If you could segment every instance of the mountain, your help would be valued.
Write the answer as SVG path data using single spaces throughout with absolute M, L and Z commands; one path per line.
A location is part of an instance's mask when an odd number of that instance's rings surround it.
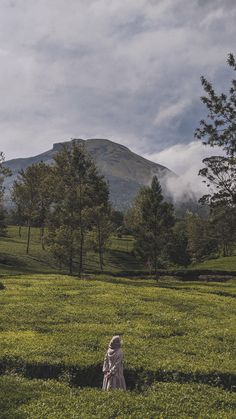
M 87 139 L 87 140 L 80 139 L 72 140 L 84 145 L 87 151 L 93 158 L 97 166 L 108 181 L 110 186 L 110 196 L 114 207 L 120 210 L 124 210 L 128 208 L 141 186 L 150 184 L 152 177 L 156 174 L 162 185 L 163 191 L 166 198 L 170 198 L 166 186 L 166 179 L 177 176 L 166 167 L 150 161 L 134 153 L 126 147 L 106 139 L 95 139 Z M 15 159 L 4 162 L 12 170 L 12 176 L 6 179 L 5 183 L 7 200 L 9 203 L 10 191 L 11 187 L 20 169 L 26 169 L 29 165 L 43 161 L 44 162 L 50 164 L 53 162 L 53 156 L 61 149 L 63 144 L 70 144 L 71 142 L 54 143 L 52 149 L 36 156 L 32 157 Z

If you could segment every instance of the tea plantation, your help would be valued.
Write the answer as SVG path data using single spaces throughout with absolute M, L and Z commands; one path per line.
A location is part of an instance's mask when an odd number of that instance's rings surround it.
M 0 378 L 0 389 L 1 397 L 0 401 L 1 419 L 18 419 L 22 418 L 35 419 L 68 419 L 72 418 L 79 419 L 127 418 L 148 419 L 152 418 L 167 419 L 177 418 L 228 419 L 234 419 L 236 403 L 235 393 L 231 393 L 218 388 L 213 388 L 208 385 L 168 383 L 157 383 L 141 392 L 120 391 L 106 392 L 97 389 L 85 388 L 72 388 L 62 382 L 51 380 L 46 381 L 40 380 L 30 380 L 17 376 L 6 375 Z
M 179 282 L 170 277 L 163 277 L 158 283 L 153 280 L 143 279 L 114 278 L 107 275 L 87 276 L 81 279 L 64 275 L 46 274 L 2 276 L 0 294 L 0 338 L 1 402 L 1 418 L 116 418 L 185 418 L 197 417 L 208 418 L 235 418 L 236 396 L 232 391 L 236 386 L 235 326 L 236 314 L 236 281 L 232 280 L 223 283 Z M 125 357 L 125 375 L 129 392 L 118 391 L 105 393 L 100 390 L 102 380 L 101 367 L 108 342 L 113 334 L 122 334 Z

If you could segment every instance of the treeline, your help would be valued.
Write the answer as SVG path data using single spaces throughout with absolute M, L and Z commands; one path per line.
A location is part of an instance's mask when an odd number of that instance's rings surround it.
M 84 263 L 87 249 L 98 252 L 101 272 L 104 266 L 104 253 L 110 236 L 115 233 L 121 236 L 125 231 L 134 237 L 134 255 L 142 260 L 144 266 L 152 273 L 157 274 L 158 268 L 174 265 L 186 265 L 212 257 L 233 255 L 236 242 L 236 81 L 233 79 L 228 94 L 217 95 L 209 82 L 202 76 L 202 85 L 206 95 L 201 98 L 208 110 L 207 119 L 201 121 L 194 135 L 205 144 L 221 147 L 225 155 L 213 156 L 203 160 L 204 166 L 199 173 L 209 189 L 209 193 L 203 196 L 199 202 L 208 207 L 208 216 L 204 218 L 189 212 L 181 219 L 176 218 L 174 208 L 171 204 L 164 201 L 160 184 L 157 177 L 153 177 L 151 185 L 141 188 L 130 210 L 124 216 L 112 209 L 109 199 L 109 186 L 84 148 L 75 141 L 71 145 L 65 146 L 55 155 L 53 164 L 49 166 L 43 163 L 34 164 L 19 173 L 18 179 L 13 183 L 12 200 L 14 204 L 13 221 L 19 225 L 19 236 L 21 232 L 21 225 L 28 225 L 26 252 L 30 252 L 30 238 L 32 226 L 39 226 L 41 233 L 42 249 L 49 249 L 61 267 L 66 266 L 72 275 L 75 266 L 79 276 L 84 270 Z M 0 152 L 0 235 L 6 235 L 6 221 L 3 203 L 4 190 L 3 185 L 4 177 L 11 174 L 4 164 L 4 156 Z M 236 72 L 236 61 L 231 53 L 228 58 L 228 65 Z
M 21 236 L 21 226 L 27 226 L 26 254 L 30 252 L 31 228 L 37 226 L 40 230 L 42 250 L 50 251 L 60 268 L 67 267 L 70 274 L 76 273 L 80 276 L 85 268 L 86 253 L 91 250 L 98 253 L 101 272 L 104 268 L 104 256 L 110 237 L 115 234 L 120 238 L 124 234 L 132 235 L 134 239 L 133 256 L 141 261 L 145 270 L 157 275 L 158 269 L 173 266 L 186 266 L 193 262 L 201 261 L 207 258 L 222 255 L 231 255 L 234 250 L 236 238 L 236 224 L 235 209 L 228 206 L 217 205 L 211 208 L 209 217 L 203 218 L 188 211 L 182 220 L 176 217 L 173 205 L 164 201 L 161 186 L 156 176 L 153 177 L 151 185 L 142 187 L 136 197 L 131 208 L 124 215 L 114 210 L 109 201 L 109 188 L 108 184 L 83 146 L 73 141 L 72 145 L 64 146 L 61 151 L 56 154 L 52 166 L 44 163 L 33 164 L 20 172 L 12 190 L 12 200 L 14 204 L 14 209 L 11 214 L 11 221 L 19 226 L 19 236 Z M 2 177 L 11 174 L 2 164 Z M 2 235 L 7 233 L 5 221 L 2 225 Z M 1 189 L 3 197 L 3 185 Z
M 225 256 L 229 256 L 234 253 L 236 242 L 236 214 L 235 207 L 220 205 L 209 208 L 209 215 L 204 218 L 197 214 L 187 211 L 185 216 L 181 219 L 175 217 L 174 209 L 172 205 L 164 201 L 158 179 L 154 176 L 151 186 L 141 188 L 137 196 L 131 209 L 126 212 L 125 219 L 125 226 L 135 238 L 134 252 L 137 257 L 145 261 L 147 269 L 151 272 L 156 273 L 158 269 L 173 266 L 186 266 L 192 263 L 200 262 L 213 257 Z

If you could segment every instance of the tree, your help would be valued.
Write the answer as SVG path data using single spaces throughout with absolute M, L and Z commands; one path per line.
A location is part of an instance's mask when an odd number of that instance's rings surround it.
M 226 205 L 236 208 L 236 160 L 235 156 L 236 148 L 236 79 L 233 79 L 228 94 L 223 93 L 217 96 L 212 85 L 205 77 L 201 77 L 202 86 L 207 95 L 201 97 L 202 102 L 205 104 L 208 110 L 207 119 L 200 121 L 200 126 L 195 132 L 196 138 L 201 139 L 205 145 L 218 146 L 222 148 L 226 154 L 225 156 L 213 156 L 202 160 L 206 167 L 200 170 L 199 174 L 204 177 L 206 184 L 210 189 L 210 193 L 205 195 L 201 199 L 201 203 L 206 203 L 212 207 L 219 205 Z M 229 54 L 227 62 L 231 68 L 236 72 L 236 62 L 233 54 Z
M 7 234 L 7 229 L 6 218 L 6 214 L 4 209 L 2 205 L 0 205 L 0 237 L 5 237 Z
M 11 171 L 3 164 L 5 160 L 5 158 L 3 152 L 0 152 L 0 236 L 5 236 L 7 232 L 6 218 L 6 214 L 4 208 L 4 204 L 3 200 L 4 196 L 4 185 L 3 185 L 5 177 L 11 175 Z
M 92 231 L 92 245 L 93 249 L 98 253 L 99 257 L 100 270 L 103 271 L 104 263 L 104 255 L 107 243 L 110 237 L 113 230 L 113 225 L 111 221 L 111 209 L 109 205 L 102 204 L 99 206 L 97 206 L 91 210 L 91 225 L 93 226 Z
M 104 263 L 104 254 L 107 243 L 113 230 L 113 226 L 111 218 L 112 210 L 109 201 L 109 189 L 108 185 L 104 179 L 104 177 L 100 175 L 95 171 L 93 175 L 91 180 L 93 185 L 93 206 L 89 209 L 90 224 L 92 228 L 92 238 L 93 236 L 92 245 L 94 250 L 98 252 L 99 258 L 99 262 L 101 271 L 103 271 Z
M 224 256 L 231 256 L 234 250 L 236 239 L 236 212 L 234 208 L 228 206 L 218 205 L 211 209 L 210 220 L 211 225 L 212 224 L 213 228 L 214 236 L 217 240 L 219 253 Z
M 117 236 L 121 238 L 124 231 L 125 231 L 124 222 L 124 214 L 120 211 L 113 209 L 111 211 L 111 221 L 114 227 L 115 233 L 116 231 Z
M 236 207 L 236 157 L 215 156 L 211 156 L 213 157 L 205 158 L 203 161 L 206 167 L 201 169 L 198 174 L 204 178 L 203 182 L 206 184 L 210 191 L 210 193 L 205 195 L 200 199 L 200 203 L 209 205 L 212 209 L 219 205 L 221 206 L 224 205 L 230 207 Z
M 187 266 L 191 261 L 188 246 L 188 240 L 187 227 L 186 220 L 184 219 L 182 220 L 178 220 L 173 227 L 172 232 L 172 234 L 168 244 L 167 245 L 167 253 L 170 261 L 175 264 L 180 265 Z
M 196 129 L 195 135 L 197 138 L 203 140 L 203 144 L 207 144 L 211 146 L 221 146 L 228 156 L 234 156 L 236 149 L 236 79 L 233 79 L 229 90 L 228 96 L 224 93 L 217 95 L 211 83 L 202 75 L 201 80 L 203 88 L 207 95 L 201 97 L 202 102 L 205 104 L 208 110 L 207 120 L 200 120 L 200 127 Z M 229 54 L 227 62 L 232 69 L 236 72 L 236 62 L 233 54 Z
M 196 262 L 201 261 L 210 256 L 214 254 L 218 249 L 218 243 L 215 236 L 214 226 L 210 223 L 208 219 L 204 219 L 200 217 L 197 214 L 189 213 L 187 215 L 187 224 L 188 246 L 188 251 L 191 257 L 192 262 Z
M 68 255 L 66 264 L 69 268 L 70 275 L 73 273 L 73 261 L 77 255 L 78 263 L 78 275 L 80 276 L 84 268 L 84 256 L 86 235 L 94 226 L 101 228 L 101 211 L 98 210 L 103 204 L 106 205 L 108 193 L 107 185 L 102 175 L 100 175 L 93 161 L 82 146 L 74 140 L 71 146 L 64 146 L 60 152 L 54 157 L 55 163 L 53 167 L 52 183 L 53 185 L 53 209 L 50 216 L 49 231 L 51 249 L 56 257 L 64 249 Z M 102 253 L 102 242 L 100 242 L 100 256 Z
M 142 187 L 139 192 L 134 202 L 132 210 L 133 228 L 136 241 L 135 244 L 135 250 L 141 258 L 145 261 L 147 265 L 151 267 L 150 271 L 153 271 L 157 279 L 158 260 L 163 252 L 170 235 L 171 229 L 174 224 L 174 213 L 173 206 L 163 201 L 162 189 L 156 176 L 154 176 L 150 187 Z
M 13 183 L 12 198 L 17 212 L 21 219 L 25 219 L 28 227 L 27 238 L 26 253 L 29 254 L 30 243 L 31 227 L 34 225 L 40 225 L 42 231 L 43 231 L 44 225 L 50 206 L 51 201 L 49 185 L 49 179 L 51 171 L 51 167 L 41 162 L 37 164 L 33 164 L 26 169 L 19 172 L 18 179 Z M 42 246 L 44 249 L 44 244 L 42 240 Z M 43 238 L 41 235 L 41 241 Z

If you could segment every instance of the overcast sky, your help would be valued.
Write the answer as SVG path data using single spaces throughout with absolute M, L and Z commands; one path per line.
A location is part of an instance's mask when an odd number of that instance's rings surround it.
M 205 75 L 220 91 L 229 85 L 232 75 L 226 64 L 227 53 L 236 51 L 236 0 L 0 0 L 0 51 L 1 129 L 0 150 L 4 151 L 7 159 L 34 155 L 51 148 L 52 143 L 76 137 L 85 138 L 107 138 L 130 147 L 133 151 L 165 164 L 182 173 L 184 165 L 192 163 L 190 157 L 196 160 L 203 155 L 201 147 L 193 142 L 193 133 L 205 111 L 199 99 L 201 94 L 200 75 Z

